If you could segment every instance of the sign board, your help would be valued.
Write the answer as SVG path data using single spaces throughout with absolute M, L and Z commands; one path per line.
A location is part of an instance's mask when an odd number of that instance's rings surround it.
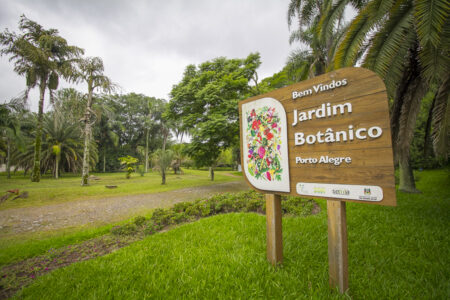
M 239 103 L 241 134 L 241 161 L 246 180 L 254 188 L 262 192 L 324 198 L 331 200 L 341 200 L 396 206 L 394 172 L 387 93 L 383 81 L 370 70 L 354 67 L 341 69 L 264 94 L 247 99 Z

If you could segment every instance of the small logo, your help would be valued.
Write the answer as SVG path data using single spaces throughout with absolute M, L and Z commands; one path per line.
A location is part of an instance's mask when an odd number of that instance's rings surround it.
M 325 188 L 321 187 L 314 187 L 314 194 L 325 194 L 326 191 Z
M 307 192 L 305 185 L 306 184 L 301 184 L 300 182 L 297 186 L 297 190 L 300 192 L 304 193 L 308 193 Z
M 371 191 L 370 188 L 364 188 L 364 195 L 371 195 Z
M 348 196 L 350 194 L 350 190 L 346 189 L 333 189 L 332 192 L 333 194 L 338 195 L 343 195 Z

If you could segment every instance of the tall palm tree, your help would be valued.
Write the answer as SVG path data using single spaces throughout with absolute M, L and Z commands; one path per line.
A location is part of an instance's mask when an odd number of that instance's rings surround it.
M 91 115 L 95 115 L 92 109 L 93 101 L 93 94 L 96 89 L 99 89 L 106 92 L 111 92 L 115 86 L 107 76 L 103 75 L 104 69 L 103 61 L 98 57 L 89 57 L 79 61 L 79 77 L 88 84 L 87 103 L 84 118 L 84 149 L 82 173 L 82 178 L 81 185 L 85 186 L 89 185 L 89 155 L 91 141 L 92 137 L 91 128 L 95 121 L 91 119 Z
M 28 97 L 28 92 L 31 88 L 38 87 L 40 96 L 39 107 L 36 129 L 36 136 L 34 152 L 34 160 L 32 178 L 33 182 L 40 182 L 40 169 L 41 147 L 43 114 L 45 91 L 49 90 L 51 100 L 53 95 L 52 91 L 56 89 L 61 76 L 68 80 L 74 79 L 73 64 L 74 60 L 82 54 L 84 50 L 75 46 L 68 45 L 66 40 L 58 35 L 57 29 L 45 29 L 40 25 L 22 15 L 19 22 L 20 35 L 6 30 L 0 34 L 0 43 L 2 47 L 0 55 L 10 55 L 10 61 L 14 61 L 14 71 L 19 74 L 26 77 L 26 89 L 25 97 Z
M 391 125 L 395 159 L 399 166 L 400 176 L 399 189 L 406 192 L 417 192 L 409 158 L 409 149 L 413 137 L 415 121 L 420 108 L 420 103 L 426 92 L 431 90 L 435 92 L 435 98 L 430 115 L 432 119 L 434 144 L 437 153 L 444 151 L 444 157 L 448 159 L 448 112 L 450 64 L 450 3 L 445 0 L 420 0 L 416 1 L 408 0 L 372 0 L 363 4 L 360 11 L 350 24 L 336 52 L 334 63 L 335 68 L 354 65 L 361 56 L 362 66 L 373 70 L 383 78 L 386 84 L 389 97 L 394 100 L 391 115 Z

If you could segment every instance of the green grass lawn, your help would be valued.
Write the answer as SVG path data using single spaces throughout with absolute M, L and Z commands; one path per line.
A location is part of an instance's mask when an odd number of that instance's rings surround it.
M 125 173 L 100 173 L 92 174 L 100 178 L 100 180 L 90 180 L 90 186 L 84 187 L 80 186 L 81 180 L 81 176 L 67 175 L 57 180 L 50 177 L 43 177 L 39 183 L 31 182 L 29 176 L 17 175 L 11 179 L 7 179 L 4 175 L 0 177 L 0 191 L 3 192 L 13 189 L 19 189 L 20 192 L 29 191 L 29 197 L 25 199 L 8 200 L 0 205 L 0 210 L 19 207 L 38 206 L 60 203 L 76 200 L 96 199 L 114 196 L 129 195 L 161 192 L 188 187 L 214 184 L 238 180 L 237 178 L 225 175 L 224 174 L 229 172 L 215 172 L 215 180 L 211 181 L 208 177 L 209 171 L 191 170 L 184 170 L 185 175 L 175 175 L 170 172 L 167 176 L 166 185 L 161 185 L 161 176 L 155 172 L 145 174 L 143 177 L 138 174 L 133 174 L 131 179 L 125 179 Z M 108 189 L 104 185 L 118 185 L 117 189 Z
M 348 246 L 349 250 L 349 281 L 350 289 L 347 295 L 340 295 L 328 289 L 327 234 L 326 201 L 318 200 L 323 210 L 320 214 L 304 218 L 283 218 L 284 263 L 281 267 L 273 268 L 266 261 L 265 238 L 265 217 L 261 215 L 240 213 L 215 216 L 181 226 L 167 232 L 153 235 L 104 257 L 76 264 L 57 270 L 37 279 L 35 283 L 23 290 L 17 297 L 32 299 L 135 299 L 152 298 L 175 299 L 184 298 L 201 299 L 242 298 L 294 299 L 305 298 L 322 299 L 351 297 L 357 299 L 448 299 L 450 295 L 450 259 L 448 253 L 450 242 L 450 192 L 448 170 L 421 171 L 417 185 L 423 194 L 398 194 L 398 207 L 387 207 L 355 203 L 347 203 Z
M 67 245 L 76 244 L 84 241 L 93 238 L 103 235 L 109 232 L 113 225 L 105 225 L 107 226 L 79 228 L 67 228 L 58 230 L 23 234 L 13 236 L 3 237 L 0 241 L 0 268 L 14 262 L 43 254 L 52 248 L 59 248 Z M 125 222 L 121 222 L 117 224 L 124 223 Z

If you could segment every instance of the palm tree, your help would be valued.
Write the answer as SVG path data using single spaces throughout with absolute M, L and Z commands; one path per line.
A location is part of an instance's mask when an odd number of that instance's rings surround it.
M 99 89 L 106 92 L 110 92 L 114 89 L 114 85 L 107 76 L 103 75 L 104 69 L 103 61 L 98 57 L 88 57 L 88 58 L 80 60 L 79 65 L 79 75 L 81 79 L 87 83 L 88 87 L 87 101 L 84 119 L 84 149 L 82 173 L 82 178 L 81 185 L 85 186 L 89 185 L 89 155 L 91 140 L 91 128 L 95 121 L 96 120 L 91 120 L 91 115 L 94 114 L 92 108 L 94 97 L 93 99 L 93 94 L 96 89 Z
M 409 150 L 413 135 L 417 115 L 420 109 L 421 101 L 427 91 L 435 91 L 435 97 L 430 114 L 433 126 L 433 137 L 436 153 L 443 152 L 444 157 L 448 159 L 448 125 L 448 111 L 450 64 L 449 45 L 450 47 L 450 6 L 447 0 L 418 1 L 406 0 L 391 1 L 383 0 L 373 0 L 363 4 L 358 14 L 352 21 L 345 33 L 334 58 L 334 67 L 337 68 L 354 65 L 361 58 L 362 66 L 373 70 L 383 78 L 386 84 L 389 97 L 394 100 L 391 115 L 391 125 L 395 159 L 399 166 L 400 178 L 399 189 L 406 192 L 417 192 L 409 158 Z
M 166 183 L 166 171 L 170 166 L 174 155 L 172 151 L 163 149 L 158 149 L 153 155 L 155 161 L 155 165 L 159 168 L 162 179 L 162 183 L 160 184 L 165 185 Z
M 51 169 L 54 176 L 57 180 L 63 171 L 76 173 L 79 172 L 82 166 L 83 146 L 83 141 L 80 139 L 81 135 L 81 131 L 77 123 L 73 123 L 63 114 L 57 111 L 53 111 L 44 115 L 43 126 L 42 154 L 41 173 L 44 173 Z M 13 154 L 13 159 L 19 167 L 26 169 L 30 167 L 33 157 L 33 145 L 31 144 L 22 152 L 17 152 Z M 92 144 L 90 154 L 90 161 L 94 163 L 97 159 L 97 153 L 95 144 Z
M 51 100 L 53 93 L 51 92 L 57 88 L 60 76 L 70 81 L 74 78 L 73 65 L 74 60 L 84 51 L 77 47 L 68 45 L 66 40 L 58 35 L 57 29 L 45 29 L 40 25 L 22 15 L 19 22 L 19 28 L 22 33 L 21 35 L 6 30 L 0 34 L 1 55 L 10 55 L 10 61 L 14 61 L 14 71 L 20 75 L 26 77 L 26 88 L 25 97 L 27 98 L 30 88 L 39 87 L 40 96 L 38 116 L 37 120 L 32 179 L 33 182 L 40 182 L 40 167 L 43 114 L 45 91 L 49 90 Z
M 345 26 L 342 21 L 345 7 L 350 3 L 354 6 L 358 6 L 360 1 L 338 1 L 334 6 L 333 3 L 337 1 L 325 0 L 310 0 L 306 1 L 298 0 L 291 0 L 288 8 L 287 21 L 290 29 L 295 18 L 298 22 L 297 27 L 291 34 L 289 42 L 292 43 L 297 41 L 307 46 L 307 49 L 298 49 L 293 51 L 289 56 L 286 65 L 288 75 L 296 81 L 307 79 L 324 73 L 331 64 L 337 44 L 344 31 Z
M 65 115 L 54 112 L 52 116 L 47 114 L 44 119 L 44 127 L 43 129 L 45 137 L 43 144 L 43 165 L 44 171 L 47 169 L 52 169 L 54 177 L 58 180 L 61 169 L 63 170 L 75 172 L 81 169 L 81 161 L 83 145 L 80 139 L 81 133 L 78 124 L 69 122 Z M 95 161 L 97 157 L 95 151 L 91 151 L 91 160 Z
M 10 179 L 11 177 L 10 171 L 11 165 L 11 154 L 15 148 L 23 149 L 23 144 L 22 135 L 20 131 L 21 124 L 20 123 L 20 115 L 24 110 L 24 103 L 18 99 L 13 99 L 8 103 L 0 104 L 0 135 L 3 139 L 5 143 L 4 142 L 6 164 L 6 168 L 7 178 Z

